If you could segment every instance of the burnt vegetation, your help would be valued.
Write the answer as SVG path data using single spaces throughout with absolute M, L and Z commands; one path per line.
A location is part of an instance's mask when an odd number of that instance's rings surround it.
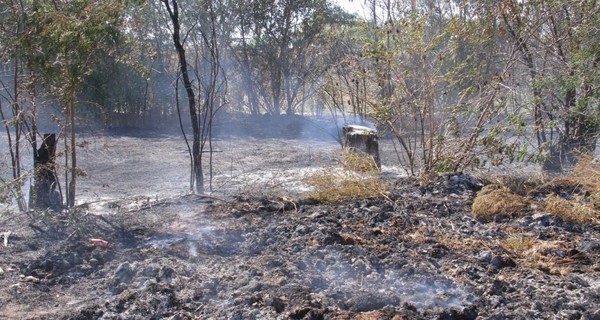
M 342 7 L 333 0 L 176 0 L 142 1 L 104 0 L 0 1 L 0 319 L 600 319 L 600 166 L 595 148 L 600 130 L 599 5 L 596 1 L 445 1 L 364 0 Z

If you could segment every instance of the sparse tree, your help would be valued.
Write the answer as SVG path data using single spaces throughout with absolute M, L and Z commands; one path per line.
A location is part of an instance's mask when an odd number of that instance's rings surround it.
M 600 59 L 599 35 L 596 28 L 600 20 L 598 13 L 600 6 L 596 1 L 500 1 L 496 7 L 503 22 L 502 26 L 510 37 L 512 45 L 518 51 L 522 68 L 526 71 L 524 82 L 528 83 L 532 96 L 523 102 L 531 105 L 534 121 L 534 129 L 537 139 L 538 147 L 550 150 L 544 168 L 551 170 L 560 170 L 572 166 L 578 153 L 588 153 L 595 150 L 599 127 L 598 118 L 599 93 L 598 86 Z
M 197 8 L 191 4 L 187 4 L 189 11 L 195 10 L 198 14 L 195 21 L 189 16 L 185 17 L 181 15 L 182 9 L 178 0 L 161 0 L 169 17 L 172 27 L 172 36 L 179 63 L 179 70 L 186 94 L 193 135 L 192 146 L 189 150 L 191 161 L 191 170 L 190 189 L 200 194 L 205 192 L 203 165 L 203 153 L 208 146 L 210 172 L 212 178 L 212 129 L 214 116 L 220 107 L 222 100 L 219 95 L 224 94 L 225 86 L 220 60 L 220 50 L 217 36 L 216 9 L 212 0 L 202 1 Z M 191 49 L 195 58 L 190 59 L 186 53 L 186 49 Z M 193 38 L 192 44 L 186 41 Z M 182 21 L 189 22 L 185 26 Z M 198 81 L 194 86 L 193 80 Z M 189 62 L 194 61 L 194 65 Z
M 285 0 L 257 1 L 239 0 L 235 10 L 239 27 L 240 37 L 231 43 L 231 50 L 239 66 L 251 113 L 256 114 L 263 110 L 272 115 L 279 115 L 284 112 L 292 116 L 307 98 L 306 93 L 315 93 L 314 86 L 321 75 L 324 66 L 320 58 L 326 45 L 322 36 L 329 25 L 349 20 L 348 16 L 344 15 L 337 9 L 324 0 L 297 1 Z

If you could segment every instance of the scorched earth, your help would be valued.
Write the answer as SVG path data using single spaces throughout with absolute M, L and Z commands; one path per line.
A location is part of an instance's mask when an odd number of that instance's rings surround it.
M 535 208 L 528 216 L 482 223 L 471 215 L 471 204 L 479 187 L 463 176 L 440 176 L 424 184 L 402 176 L 390 141 L 382 141 L 383 174 L 393 186 L 386 199 L 358 200 L 326 205 L 313 202 L 306 197 L 305 175 L 331 163 L 330 152 L 340 147 L 332 138 L 220 136 L 215 140 L 213 193 L 208 196 L 187 195 L 188 163 L 185 145 L 176 134 L 110 134 L 85 136 L 80 162 L 89 175 L 81 181 L 77 210 L 67 213 L 12 213 L 0 217 L 0 231 L 6 235 L 6 247 L 0 242 L 0 319 L 600 319 L 600 226 L 565 222 Z M 533 241 L 536 251 L 519 251 L 518 242 Z

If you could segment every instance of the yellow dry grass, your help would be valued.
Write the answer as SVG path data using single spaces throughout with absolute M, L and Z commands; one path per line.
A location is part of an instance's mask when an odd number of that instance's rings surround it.
M 495 217 L 500 216 L 516 217 L 524 215 L 528 210 L 530 206 L 529 201 L 523 197 L 516 194 L 506 187 L 498 185 L 487 185 L 479 192 L 474 200 L 472 207 L 472 212 L 475 217 L 483 221 L 492 221 Z
M 507 238 L 502 241 L 501 246 L 507 250 L 517 254 L 522 255 L 529 250 L 533 248 L 536 242 L 535 239 L 522 235 L 512 234 Z
M 373 174 L 378 174 L 379 170 L 378 166 L 371 155 L 359 153 L 355 153 L 344 150 L 341 155 L 339 161 L 341 164 L 343 169 L 354 172 L 364 173 L 372 175 Z
M 381 178 L 377 167 L 371 156 L 354 154 L 349 152 L 344 152 L 340 157 L 339 162 L 342 168 L 328 167 L 307 177 L 306 181 L 313 189 L 308 196 L 316 201 L 324 203 L 337 203 L 348 200 L 356 199 L 379 198 L 385 198 L 389 186 Z
M 545 207 L 546 211 L 563 220 L 581 223 L 600 223 L 600 215 L 596 207 L 592 204 L 587 202 L 580 197 L 576 197 L 572 200 L 567 200 L 553 194 L 548 196 L 545 203 Z
M 538 269 L 551 274 L 566 275 L 572 272 L 571 264 L 574 262 L 570 257 L 566 256 L 562 257 L 552 252 L 568 252 L 569 244 L 559 240 L 543 241 L 535 238 L 530 235 L 516 234 L 511 234 L 505 239 L 500 241 L 500 246 L 509 252 L 513 258 L 517 260 L 520 265 Z
M 567 200 L 555 194 L 548 195 L 545 204 L 545 210 L 561 219 L 581 223 L 600 223 L 600 164 L 593 156 L 587 156 L 581 156 L 572 171 L 568 175 L 552 180 L 547 187 L 554 187 L 555 189 L 572 190 L 571 198 Z

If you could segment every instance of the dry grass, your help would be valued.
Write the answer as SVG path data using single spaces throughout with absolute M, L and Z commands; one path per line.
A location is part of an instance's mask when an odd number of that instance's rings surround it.
M 581 223 L 600 223 L 600 215 L 596 206 L 586 201 L 581 197 L 576 197 L 572 200 L 567 200 L 559 197 L 559 196 L 552 194 L 547 197 L 545 204 L 545 209 L 550 213 L 557 217 L 567 221 L 571 221 Z
M 514 259 L 518 260 L 519 264 L 531 268 L 537 269 L 551 274 L 566 275 L 572 272 L 572 264 L 577 262 L 567 255 L 569 244 L 563 241 L 556 240 L 546 241 L 539 240 L 527 235 L 517 234 L 511 234 L 505 239 L 500 241 L 500 246 L 509 252 Z
M 372 156 L 365 154 L 354 153 L 347 151 L 343 151 L 341 155 L 339 160 L 341 164 L 343 169 L 354 172 L 363 173 L 371 175 L 376 174 L 380 171 Z
M 340 157 L 339 162 L 342 168 L 329 167 L 322 170 L 307 177 L 307 183 L 314 188 L 309 194 L 310 198 L 323 203 L 336 203 L 353 199 L 380 198 L 385 198 L 388 186 L 381 178 L 377 167 L 371 156 L 365 155 L 359 155 L 347 152 L 344 152 Z
M 576 181 L 582 185 L 585 189 L 591 192 L 600 192 L 600 162 L 591 156 L 583 156 L 579 158 L 577 163 L 573 170 L 568 176 L 570 178 Z
M 513 192 L 509 188 L 499 185 L 487 185 L 477 195 L 473 202 L 472 209 L 473 215 L 477 218 L 483 221 L 492 221 L 495 217 L 500 216 L 516 217 L 524 215 L 528 210 L 530 206 L 530 202 L 526 199 Z
M 507 250 L 520 255 L 524 255 L 525 253 L 533 248 L 536 242 L 535 239 L 521 235 L 517 234 L 511 234 L 508 238 L 502 241 L 501 246 Z
M 547 182 L 547 179 L 541 174 L 533 174 L 529 171 L 524 171 L 520 172 L 517 172 L 513 174 L 490 174 L 490 172 L 474 174 L 475 177 L 485 185 L 497 185 L 502 186 L 519 195 L 525 196 L 532 190 Z
M 550 213 L 564 220 L 582 223 L 600 223 L 600 164 L 593 156 L 581 156 L 573 170 L 566 176 L 554 179 L 542 188 L 550 192 L 545 203 L 545 209 Z M 570 199 L 565 199 L 563 194 L 556 194 L 566 192 Z
M 581 223 L 600 223 L 600 163 L 593 156 L 581 156 L 572 172 L 564 176 L 545 182 L 543 176 L 517 174 L 513 176 L 505 175 L 494 175 L 487 177 L 479 177 L 484 183 L 488 184 L 476 197 L 473 204 L 473 215 L 484 221 L 490 221 L 500 215 L 514 217 L 526 215 L 534 201 L 525 199 L 524 196 L 537 194 L 548 195 L 542 206 L 546 211 L 563 220 Z
M 474 249 L 488 249 L 494 246 L 489 240 L 480 239 L 475 237 L 460 234 L 452 234 L 448 233 L 446 234 L 436 235 L 436 242 L 452 250 L 463 252 L 467 252 Z

